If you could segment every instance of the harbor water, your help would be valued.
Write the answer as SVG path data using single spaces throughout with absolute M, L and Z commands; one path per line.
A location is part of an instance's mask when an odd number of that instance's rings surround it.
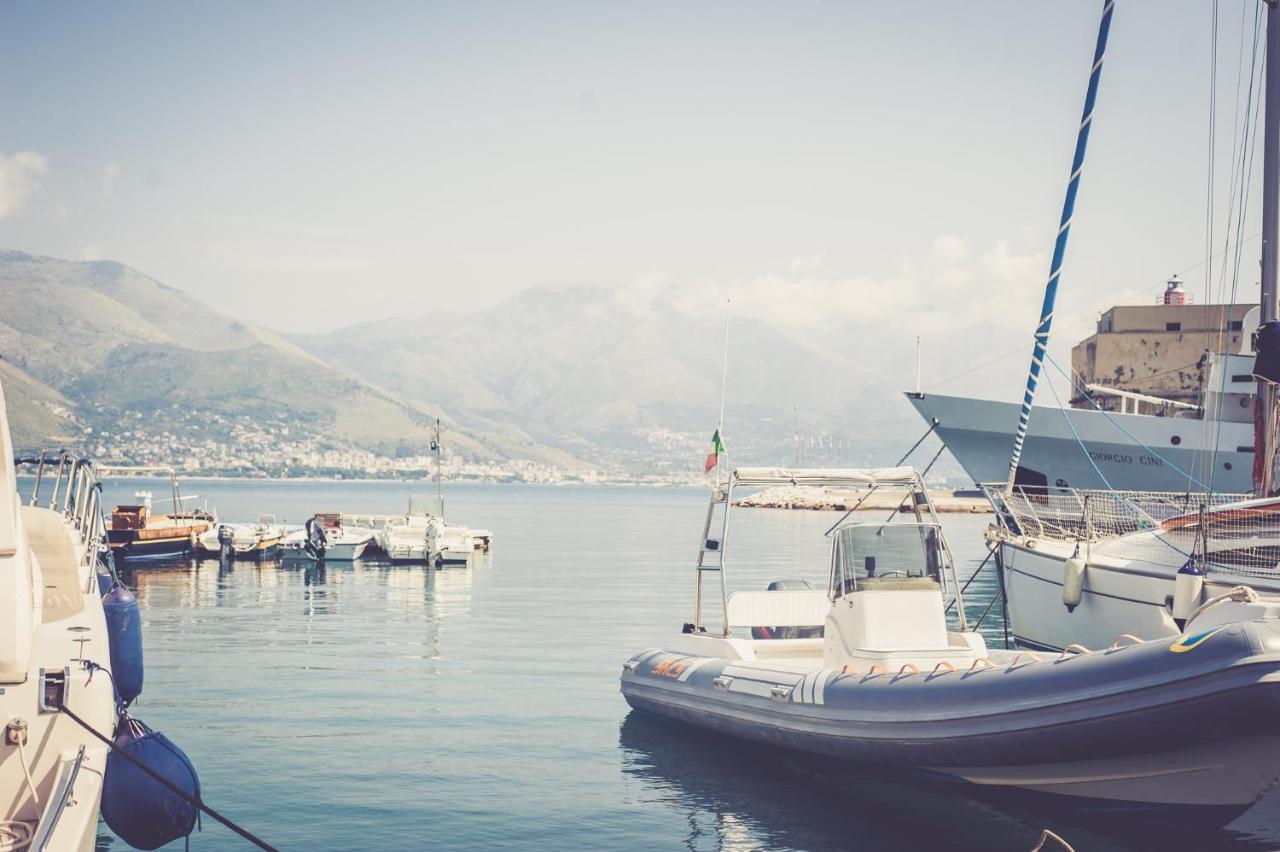
M 494 486 L 455 486 L 448 491 L 447 520 L 494 531 L 493 551 L 464 569 L 430 570 L 375 561 L 315 565 L 187 560 L 125 571 L 142 604 L 147 685 L 134 714 L 182 746 L 200 771 L 205 801 L 281 849 L 688 849 L 1029 850 L 1049 825 L 1081 849 L 1146 849 L 1140 839 L 1117 839 L 1052 814 L 1030 814 L 851 773 L 832 775 L 777 754 L 631 715 L 617 688 L 622 662 L 635 651 L 656 644 L 691 618 L 694 560 L 708 494 L 697 489 Z M 825 586 L 829 513 L 745 508 L 735 514 L 728 559 L 730 588 L 763 589 L 771 579 L 799 577 Z M 402 513 L 410 494 L 431 490 L 425 483 L 205 481 L 184 486 L 214 504 L 223 520 L 248 521 L 267 511 L 296 525 L 318 511 Z M 1280 847 L 1280 797 L 1275 794 L 1198 848 L 1269 849 Z M 944 524 L 964 580 L 987 554 L 981 537 L 987 515 L 944 515 Z M 151 489 L 162 512 L 168 482 L 108 481 L 104 504 L 130 503 L 137 488 Z M 195 851 L 250 847 L 208 818 L 190 843 Z M 989 568 L 969 587 L 967 608 L 976 619 L 995 591 Z M 981 627 L 993 645 L 1003 640 L 999 605 Z M 103 825 L 99 848 L 123 849 Z

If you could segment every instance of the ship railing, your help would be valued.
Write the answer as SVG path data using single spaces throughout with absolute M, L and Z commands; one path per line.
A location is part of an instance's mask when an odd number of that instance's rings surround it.
M 59 513 L 78 533 L 84 545 L 84 551 L 81 562 L 82 567 L 94 568 L 100 550 L 105 542 L 106 531 L 101 504 L 101 483 L 91 461 L 64 450 L 56 452 L 41 452 L 32 456 L 19 456 L 14 459 L 15 469 L 21 473 L 33 471 L 34 479 L 27 502 L 32 507 L 40 506 Z M 95 570 L 89 570 L 86 591 L 96 582 Z

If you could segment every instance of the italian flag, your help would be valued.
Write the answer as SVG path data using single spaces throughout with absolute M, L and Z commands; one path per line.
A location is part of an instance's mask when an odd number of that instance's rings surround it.
M 708 473 L 718 465 L 718 456 L 725 451 L 725 449 L 718 428 L 714 433 L 712 439 L 712 450 L 708 455 L 705 462 L 704 473 Z

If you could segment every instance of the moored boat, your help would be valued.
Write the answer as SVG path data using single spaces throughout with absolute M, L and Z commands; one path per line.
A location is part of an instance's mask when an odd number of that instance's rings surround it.
M 0 718 L 5 721 L 0 746 L 0 837 L 11 849 L 84 850 L 94 849 L 108 748 L 65 711 L 70 710 L 96 730 L 111 732 L 117 716 L 112 678 L 94 677 L 84 662 L 85 654 L 115 653 L 125 640 L 117 635 L 116 602 L 129 600 L 136 623 L 136 604 L 126 591 L 117 596 L 113 585 L 107 592 L 114 614 L 107 612 L 99 555 L 106 536 L 97 478 L 91 463 L 68 453 L 15 460 L 3 392 L 0 388 L 0 586 Z M 37 473 L 28 506 L 17 492 L 17 470 L 24 467 Z M 137 671 L 121 671 L 121 681 L 141 687 L 141 644 L 137 645 Z
M 236 559 L 260 560 L 273 558 L 279 555 L 282 540 L 285 534 L 282 526 L 277 523 L 275 514 L 260 514 L 256 522 L 251 524 L 245 524 L 235 527 L 232 539 L 232 548 Z
M 374 535 L 372 530 L 364 527 L 344 524 L 341 513 L 325 513 L 314 516 L 315 525 L 323 532 L 324 544 L 323 556 L 326 561 L 353 561 L 359 559 L 373 543 Z
M 693 620 L 666 642 L 633 655 L 623 666 L 621 689 L 631 707 L 656 716 L 877 771 L 956 784 L 978 793 L 1037 798 L 1091 813 L 1159 814 L 1166 819 L 1206 825 L 1223 825 L 1256 802 L 1280 776 L 1280 605 L 1267 611 L 1224 608 L 1202 614 L 1185 634 L 1154 641 L 1119 636 L 1104 652 L 1073 648 L 1056 657 L 992 649 L 967 624 L 951 555 L 928 493 L 914 470 L 738 469 L 712 499 L 700 552 Z M 911 490 L 914 517 L 842 522 L 832 530 L 827 589 L 727 592 L 729 512 L 736 489 L 787 484 L 889 486 Z M 721 626 L 712 632 L 702 622 L 708 571 L 719 577 Z M 785 628 L 817 628 L 821 635 L 805 637 Z

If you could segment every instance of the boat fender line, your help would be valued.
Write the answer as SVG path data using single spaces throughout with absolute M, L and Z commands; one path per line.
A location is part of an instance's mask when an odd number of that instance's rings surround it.
M 1086 561 L 1080 554 L 1080 545 L 1078 541 L 1072 556 L 1065 560 L 1063 569 L 1064 573 L 1062 599 L 1064 605 L 1070 614 L 1080 604 L 1082 599 L 1084 579 L 1087 567 Z
M 973 660 L 967 672 L 967 674 L 975 673 L 977 671 L 990 668 L 995 668 L 996 664 L 988 657 L 980 657 Z M 978 664 L 982 664 L 980 669 Z
M 854 665 L 846 663 L 846 664 L 842 666 L 841 673 L 844 675 L 860 675 L 859 669 Z
M 873 677 L 882 674 L 887 674 L 888 672 L 878 664 L 873 664 L 868 671 L 867 677 Z
M 1042 830 L 1039 840 L 1034 848 L 1029 852 L 1040 852 L 1044 849 L 1047 842 L 1052 841 L 1068 852 L 1075 852 L 1074 848 L 1063 838 L 1048 828 Z
M 910 670 L 910 674 L 920 674 L 920 670 L 914 663 L 907 662 L 902 665 L 895 677 L 900 677 L 907 676 L 908 669 Z
M 1026 665 L 1042 662 L 1042 658 L 1033 651 L 1025 651 L 1016 655 L 1008 668 L 1011 670 L 1017 668 L 1024 658 L 1028 658 Z
M 936 664 L 929 676 L 930 678 L 939 674 L 939 670 L 944 668 L 948 672 L 956 672 L 956 667 L 950 661 L 942 660 Z
M 1234 587 L 1227 592 L 1209 599 L 1198 607 L 1188 616 L 1184 625 L 1184 630 L 1196 618 L 1211 607 L 1228 600 L 1240 603 L 1254 603 L 1266 600 L 1280 600 L 1273 598 L 1265 598 L 1249 585 L 1239 585 Z
M 19 820 L 2 820 L 0 824 L 0 852 L 19 852 L 28 848 L 30 843 L 34 836 L 34 829 L 31 822 Z
M 280 852 L 276 848 L 220 813 L 204 802 L 200 796 L 192 796 L 159 773 L 155 771 L 104 735 L 62 703 L 59 708 L 62 713 L 85 729 L 90 734 L 173 793 L 259 848 L 271 852 Z
M 1057 661 L 1061 662 L 1073 656 L 1082 655 L 1087 655 L 1093 653 L 1090 649 L 1078 643 L 1072 643 L 1063 648 Z
M 1145 640 L 1133 634 L 1126 633 L 1118 636 L 1113 642 L 1106 653 L 1114 652 L 1126 647 L 1131 647 L 1139 644 L 1143 644 Z M 1127 640 L 1128 644 L 1121 644 L 1126 642 Z

